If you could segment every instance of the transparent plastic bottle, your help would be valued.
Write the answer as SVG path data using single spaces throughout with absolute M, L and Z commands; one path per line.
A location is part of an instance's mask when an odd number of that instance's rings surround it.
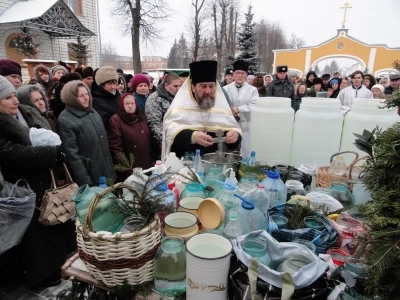
M 224 224 L 227 224 L 229 220 L 229 215 L 227 212 L 232 208 L 236 207 L 240 205 L 240 201 L 239 199 L 235 197 L 235 193 L 237 193 L 237 186 L 235 185 L 230 184 L 222 182 L 220 183 L 223 185 L 223 189 L 215 195 L 215 197 L 224 207 L 225 215 L 225 219 Z
M 201 157 L 199 148 L 198 150 L 197 148 L 196 152 L 192 167 L 193 167 L 196 173 L 197 173 L 203 182 L 205 175 L 205 173 L 203 163 Z
M 172 172 L 178 173 L 184 166 L 181 160 L 179 160 L 179 159 L 174 152 L 170 152 L 167 157 L 164 163 L 165 168 Z
M 267 193 L 270 200 L 270 207 L 272 207 L 286 202 L 287 198 L 287 189 L 285 185 L 281 179 L 280 178 L 280 174 L 278 170 L 273 170 L 267 171 L 267 177 L 260 183 L 265 186 L 264 187 Z
M 255 151 L 251 151 L 251 155 L 248 160 L 248 165 L 251 166 L 256 166 L 256 153 Z
M 106 178 L 103 176 L 102 175 L 99 179 L 99 187 L 106 188 L 108 187 L 106 183 Z
M 243 235 L 243 230 L 238 219 L 237 213 L 235 210 L 231 210 L 229 216 L 229 220 L 224 229 L 223 236 L 230 240 L 234 239 L 238 236 Z
M 268 194 L 265 190 L 265 186 L 260 183 L 257 187 L 257 189 L 252 190 L 245 194 L 243 198 L 248 198 L 254 200 L 255 206 L 259 209 L 260 209 L 263 214 L 267 214 L 270 204 L 270 200 Z
M 329 173 L 340 176 L 343 176 L 346 172 L 346 165 L 343 159 L 343 157 L 339 156 L 334 160 L 333 160 L 330 166 Z

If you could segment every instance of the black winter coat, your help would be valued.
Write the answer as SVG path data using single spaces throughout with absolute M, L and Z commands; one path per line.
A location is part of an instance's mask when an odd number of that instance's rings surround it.
M 35 210 L 32 220 L 20 244 L 0 255 L 0 283 L 15 281 L 28 285 L 36 285 L 55 272 L 59 270 L 64 263 L 68 254 L 76 249 L 76 241 L 74 225 L 71 221 L 64 224 L 47 227 L 37 222 L 40 212 Z M 51 129 L 46 119 L 41 116 L 37 109 L 23 105 L 19 105 L 19 109 L 29 127 L 25 127 L 16 118 L 0 112 L 0 159 L 1 171 L 6 181 L 13 183 L 20 179 L 26 179 L 35 193 L 37 206 L 39 206 L 45 190 L 50 189 L 50 176 L 49 169 L 55 166 L 57 154 L 56 147 L 50 146 L 32 147 L 29 136 L 29 128 L 40 128 Z
M 295 93 L 293 84 L 292 84 L 287 76 L 286 77 L 284 81 L 279 80 L 275 74 L 273 81 L 268 85 L 268 88 L 266 92 L 266 97 L 280 97 L 289 98 L 293 100 L 295 99 Z
M 93 107 L 98 113 L 101 117 L 103 121 L 105 127 L 107 129 L 110 117 L 119 111 L 120 101 L 120 94 L 118 90 L 117 90 L 115 95 L 107 91 L 102 87 L 97 85 L 94 80 L 91 87 L 91 92 L 93 100 Z

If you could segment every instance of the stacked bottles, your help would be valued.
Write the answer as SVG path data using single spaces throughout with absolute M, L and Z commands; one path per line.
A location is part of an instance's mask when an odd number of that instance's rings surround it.
M 234 239 L 238 236 L 243 235 L 243 230 L 238 219 L 238 216 L 236 210 L 232 209 L 230 212 L 229 216 L 229 220 L 224 229 L 223 236 L 230 240 Z
M 267 213 L 270 206 L 270 200 L 267 191 L 266 191 L 264 186 L 260 183 L 257 187 L 257 189 L 252 190 L 245 194 L 243 198 L 253 199 L 256 207 L 257 208 L 265 215 Z
M 197 174 L 198 174 L 202 181 L 204 181 L 205 173 L 203 163 L 200 154 L 200 150 L 198 149 L 197 148 L 194 160 L 192 166 Z
M 267 177 L 260 183 L 265 186 L 264 187 L 267 193 L 270 200 L 270 207 L 272 207 L 286 202 L 287 198 L 287 189 L 280 177 L 279 171 L 275 169 L 274 169 L 267 172 Z

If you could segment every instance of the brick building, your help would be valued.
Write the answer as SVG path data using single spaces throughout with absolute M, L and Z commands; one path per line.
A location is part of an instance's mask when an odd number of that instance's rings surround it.
M 143 56 L 142 59 L 142 71 L 145 72 L 149 69 L 163 69 L 167 68 L 167 59 L 160 56 Z
M 40 45 L 38 53 L 34 59 L 39 61 L 43 61 L 49 64 L 54 60 L 71 61 L 75 59 L 69 55 L 68 47 L 68 43 L 76 43 L 76 37 L 80 36 L 85 39 L 85 43 L 89 45 L 90 57 L 87 64 L 95 68 L 100 66 L 100 56 L 98 34 L 98 11 L 97 0 L 30 0 L 26 1 L 16 0 L 0 0 L 0 57 L 6 57 L 17 61 L 26 68 L 27 64 L 36 62 L 24 62 L 25 57 L 22 56 L 15 51 L 13 41 L 15 34 L 21 32 L 21 27 L 26 27 Z

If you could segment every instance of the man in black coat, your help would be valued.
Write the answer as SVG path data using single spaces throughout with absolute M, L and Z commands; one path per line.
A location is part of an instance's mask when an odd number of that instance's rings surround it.
M 277 72 L 274 76 L 274 77 L 271 83 L 269 84 L 266 95 L 268 97 L 277 97 L 290 98 L 291 100 L 295 100 L 295 93 L 293 84 L 290 81 L 287 75 L 288 67 L 284 65 L 285 66 L 277 66 L 276 70 Z

